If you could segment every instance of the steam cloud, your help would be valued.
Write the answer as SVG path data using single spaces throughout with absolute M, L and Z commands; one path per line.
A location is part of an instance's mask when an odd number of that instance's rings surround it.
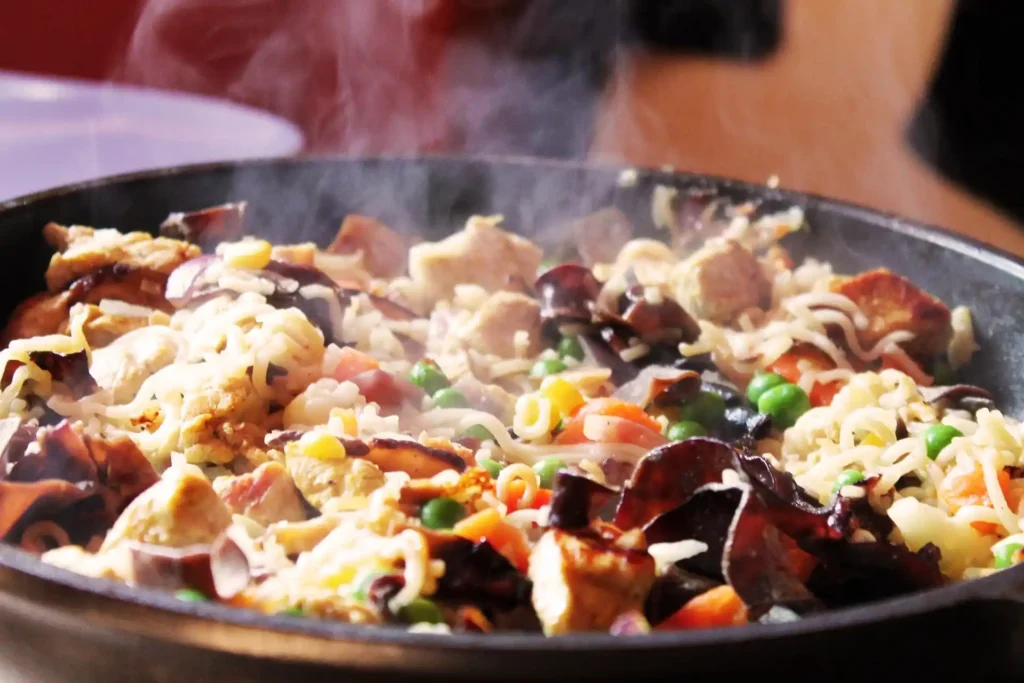
M 316 148 L 355 154 L 449 150 L 476 154 L 511 153 L 583 158 L 590 144 L 594 113 L 620 26 L 614 2 L 418 0 L 341 0 L 330 2 L 275 0 L 150 0 L 145 3 L 116 79 L 237 99 L 278 113 L 303 125 Z

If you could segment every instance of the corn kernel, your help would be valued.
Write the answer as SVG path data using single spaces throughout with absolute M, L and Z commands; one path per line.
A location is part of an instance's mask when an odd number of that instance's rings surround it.
M 874 446 L 879 447 L 884 446 L 884 442 L 879 436 L 874 433 L 870 433 L 870 434 L 860 441 L 860 445 Z
M 331 576 L 324 582 L 328 588 L 336 589 L 343 585 L 352 583 L 358 573 L 357 567 L 350 566 L 343 566 L 338 572 Z
M 541 395 L 548 399 L 561 416 L 568 416 L 585 402 L 581 392 L 571 383 L 560 377 L 548 377 L 542 382 L 540 390 Z
M 340 427 L 340 431 L 347 436 L 358 437 L 358 423 L 355 413 L 352 409 L 332 408 L 330 412 L 330 420 L 329 424 L 336 423 Z
M 327 460 L 340 459 L 346 456 L 345 446 L 335 436 L 322 432 L 308 432 L 301 437 L 297 443 L 298 452 L 302 455 L 321 460 Z
M 267 266 L 271 259 L 272 247 L 267 240 L 243 240 L 238 242 L 224 245 L 223 250 L 223 260 L 229 267 L 258 270 Z

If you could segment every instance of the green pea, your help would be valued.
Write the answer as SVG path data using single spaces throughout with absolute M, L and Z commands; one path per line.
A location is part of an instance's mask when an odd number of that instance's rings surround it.
M 758 412 L 771 416 L 773 425 L 780 429 L 786 429 L 794 425 L 798 418 L 810 409 L 810 400 L 806 393 L 797 385 L 788 383 L 773 387 L 762 393 L 757 402 Z
M 206 595 L 199 591 L 194 589 L 181 589 L 175 592 L 174 596 L 180 600 L 191 602 L 205 602 L 209 600 Z
M 530 372 L 530 376 L 534 378 L 540 378 L 559 373 L 567 369 L 567 365 L 560 359 L 548 359 L 538 361 L 533 365 Z
M 747 395 L 748 399 L 752 404 L 756 405 L 761 395 L 765 392 L 777 386 L 787 383 L 787 380 L 779 374 L 767 372 L 758 372 L 751 380 L 747 388 Z
M 1014 543 L 1001 546 L 994 554 L 995 558 L 995 568 L 1000 569 L 1004 569 L 1014 565 L 1014 557 L 1018 550 L 1022 549 L 1022 544 Z
M 398 616 L 408 624 L 422 623 L 439 624 L 444 623 L 444 617 L 439 607 L 431 600 L 422 597 L 418 597 L 399 610 Z
M 837 477 L 833 488 L 833 492 L 837 492 L 845 486 L 854 485 L 864 480 L 865 478 L 862 472 L 854 469 L 849 469 L 841 472 Z
M 422 388 L 427 394 L 432 395 L 445 388 L 450 386 L 449 380 L 439 368 L 432 363 L 420 360 L 412 367 L 409 378 L 411 382 Z
M 717 393 L 710 391 L 701 391 L 682 406 L 679 415 L 681 421 L 696 422 L 707 428 L 712 428 L 718 424 L 724 416 L 726 408 L 725 400 Z
M 938 457 L 942 450 L 946 448 L 954 438 L 963 436 L 962 432 L 956 428 L 949 425 L 941 424 L 937 424 L 929 427 L 924 431 L 923 436 L 926 448 L 926 454 L 929 459 L 934 460 Z
M 581 361 L 585 359 L 585 352 L 578 338 L 574 336 L 568 336 L 561 339 L 557 347 L 557 352 L 561 358 L 572 358 Z
M 290 607 L 277 612 L 277 615 L 282 616 L 302 617 L 306 615 L 303 609 L 299 607 Z
M 439 390 L 433 394 L 432 399 L 435 407 L 442 408 L 465 408 L 469 407 L 469 401 L 458 389 L 447 387 Z
M 466 510 L 461 504 L 450 498 L 439 497 L 431 500 L 424 504 L 420 511 L 420 519 L 424 526 L 433 529 L 450 529 L 460 520 L 466 516 Z
M 464 435 L 470 437 L 479 439 L 483 441 L 493 441 L 494 438 L 490 431 L 481 425 L 475 425 L 465 430 Z
M 691 421 L 681 421 L 670 425 L 667 431 L 667 438 L 673 441 L 681 441 L 693 437 L 707 436 L 707 430 L 699 423 Z
M 552 488 L 554 478 L 557 472 L 567 467 L 566 463 L 561 459 L 554 457 L 549 457 L 535 464 L 533 468 L 538 478 L 540 487 L 548 489 Z
M 496 479 L 499 475 L 502 468 L 501 464 L 494 460 L 489 458 L 477 458 L 477 465 L 487 471 L 492 478 Z

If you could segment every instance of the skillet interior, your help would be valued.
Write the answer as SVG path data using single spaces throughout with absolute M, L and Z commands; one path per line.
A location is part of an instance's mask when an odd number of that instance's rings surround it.
M 561 235 L 551 227 L 614 203 L 630 217 L 638 234 L 655 235 L 650 216 L 650 192 L 657 182 L 682 187 L 712 187 L 736 200 L 760 199 L 781 209 L 794 204 L 804 207 L 813 230 L 786 239 L 796 258 L 808 255 L 832 262 L 837 271 L 853 272 L 882 265 L 906 275 L 947 302 L 971 306 L 983 350 L 969 371 L 973 382 L 993 389 L 1007 413 L 1021 414 L 1024 385 L 1014 371 L 1024 352 L 1024 321 L 1014 315 L 1014 306 L 1024 288 L 1024 267 L 1014 260 L 948 234 L 838 202 L 701 176 L 644 171 L 630 187 L 619 186 L 619 169 L 586 167 L 554 162 L 425 158 L 288 160 L 219 164 L 129 176 L 46 193 L 0 205 L 0 262 L 6 286 L 0 292 L 0 311 L 5 317 L 22 298 L 42 289 L 42 274 L 51 253 L 39 230 L 48 221 L 152 231 L 170 212 L 192 210 L 230 200 L 249 200 L 251 231 L 276 241 L 328 243 L 344 214 L 357 213 L 378 217 L 398 229 L 433 240 L 461 226 L 472 213 L 503 213 L 507 226 L 548 246 L 556 246 Z M 45 566 L 10 548 L 0 548 L 1 633 L 27 639 L 27 647 L 2 647 L 14 656 L 37 653 L 51 635 L 62 639 L 72 660 L 81 661 L 76 678 L 102 680 L 136 680 L 140 672 L 214 673 L 222 680 L 279 680 L 288 670 L 228 655 L 224 651 L 364 668 L 464 676 L 591 671 L 604 674 L 624 671 L 765 667 L 751 648 L 757 645 L 773 649 L 772 664 L 826 662 L 850 647 L 850 637 L 884 646 L 899 634 L 950 619 L 948 633 L 963 633 L 965 619 L 989 634 L 987 643 L 1007 652 L 1024 625 L 1024 612 L 1012 603 L 986 600 L 1005 595 L 1024 569 L 938 591 L 843 612 L 834 612 L 791 625 L 613 640 L 605 636 L 550 639 L 512 635 L 440 639 L 310 620 L 281 620 L 209 605 L 187 606 L 164 595 L 103 584 Z M 32 680 L 43 680 L 60 671 L 51 661 Z M 297 635 L 268 638 L 267 627 L 284 627 Z M 324 641 L 325 636 L 345 638 L 347 643 Z M 195 614 L 220 621 L 195 620 Z M 138 665 L 126 668 L 124 656 Z

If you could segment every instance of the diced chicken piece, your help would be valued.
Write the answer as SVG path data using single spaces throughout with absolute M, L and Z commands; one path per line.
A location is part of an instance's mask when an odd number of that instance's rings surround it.
M 265 407 L 247 375 L 221 375 L 209 377 L 193 391 L 185 392 L 181 410 L 182 424 L 178 446 L 185 454 L 188 462 L 210 462 L 223 464 L 232 460 L 238 453 L 228 444 L 218 438 L 218 430 L 226 423 L 254 422 L 262 418 Z
M 200 469 L 190 465 L 174 465 L 166 470 L 158 482 L 147 489 L 128 505 L 108 533 L 99 552 L 105 552 L 125 542 L 132 541 L 172 547 L 212 543 L 220 533 L 232 523 L 232 514 Z
M 539 302 L 533 298 L 516 292 L 505 291 L 492 294 L 472 316 L 468 321 L 459 327 L 458 334 L 464 345 L 482 353 L 492 354 L 505 358 L 516 358 L 515 336 L 518 332 L 525 331 L 528 336 L 528 345 L 524 350 L 528 356 L 536 355 L 541 349 L 541 323 Z
M 301 266 L 314 267 L 317 249 L 315 243 L 304 243 L 293 245 L 276 245 L 272 247 L 271 259 Z
M 647 552 L 622 548 L 598 537 L 581 536 L 555 529 L 546 532 L 534 547 L 529 563 L 528 575 L 533 583 L 532 604 L 547 636 L 584 631 L 607 631 L 618 615 L 629 610 L 640 610 L 655 578 L 655 561 Z
M 674 285 L 676 298 L 686 311 L 695 317 L 709 320 L 717 324 L 728 324 L 734 321 L 742 312 L 752 308 L 765 309 L 771 302 L 772 286 L 761 265 L 753 254 L 735 241 L 729 240 L 707 244 L 674 269 Z
M 322 507 L 328 500 L 338 497 L 348 498 L 366 496 L 384 484 L 386 480 L 381 469 L 364 458 L 354 457 L 345 457 L 329 459 L 321 459 L 289 452 L 286 458 L 286 467 L 299 489 L 308 501 L 317 508 Z
M 51 259 L 46 275 L 47 285 L 51 292 L 59 291 L 75 280 L 106 266 L 120 264 L 166 276 L 180 264 L 201 254 L 199 247 L 182 241 L 160 237 L 156 238 L 141 232 L 121 233 L 113 229 L 96 229 L 80 226 L 65 227 L 51 222 L 44 229 L 44 235 L 49 243 L 59 250 Z
M 542 250 L 528 240 L 499 228 L 500 217 L 474 216 L 469 220 L 465 229 L 439 242 L 418 244 L 409 250 L 409 270 L 412 280 L 423 288 L 426 298 L 432 301 L 451 298 L 456 285 L 464 283 L 478 284 L 489 292 L 504 290 L 519 290 L 523 283 L 533 283 L 542 257 Z
M 345 218 L 334 240 L 326 251 L 330 253 L 343 254 L 361 253 L 365 267 L 370 274 L 376 277 L 387 278 L 396 277 L 405 271 L 408 246 L 403 236 L 377 220 L 364 216 L 352 214 Z
M 134 398 L 144 381 L 157 371 L 173 362 L 178 352 L 177 338 L 169 329 L 160 327 L 145 327 L 124 335 L 105 347 L 93 350 L 90 373 L 100 387 L 110 391 L 116 404 L 129 403 Z
M 291 476 L 282 464 L 273 461 L 260 465 L 254 472 L 232 477 L 219 477 L 212 483 L 215 490 L 233 513 L 247 516 L 265 527 L 279 521 L 293 522 L 306 520 L 306 512 L 298 490 Z
M 277 545 L 286 556 L 294 556 L 311 550 L 338 526 L 338 515 L 325 514 L 305 521 L 295 522 L 277 522 L 268 527 L 263 541 L 264 545 L 271 544 Z
M 93 554 L 79 546 L 67 545 L 46 552 L 39 558 L 45 563 L 65 569 L 85 576 L 126 582 L 131 580 L 132 576 L 130 558 L 124 553 L 117 551 Z
M 44 293 L 35 295 L 20 303 L 11 315 L 4 330 L 0 344 L 6 346 L 10 341 L 58 333 L 63 325 L 68 321 L 70 298 L 66 291 L 55 295 Z
M 100 307 L 90 304 L 77 304 L 72 307 L 69 317 L 73 318 L 81 311 L 85 311 L 87 318 L 83 326 L 83 330 L 90 347 L 95 350 L 106 346 L 127 333 L 154 323 L 153 316 L 143 315 L 118 315 L 105 312 Z
M 858 339 L 863 347 L 870 348 L 887 335 L 898 330 L 906 330 L 914 333 L 914 339 L 901 344 L 907 352 L 920 358 L 930 358 L 944 352 L 952 334 L 950 310 L 942 301 L 915 286 L 907 279 L 884 268 L 880 268 L 851 277 L 835 279 L 832 284 L 832 291 L 842 294 L 854 302 L 870 322 L 866 328 L 858 330 Z

